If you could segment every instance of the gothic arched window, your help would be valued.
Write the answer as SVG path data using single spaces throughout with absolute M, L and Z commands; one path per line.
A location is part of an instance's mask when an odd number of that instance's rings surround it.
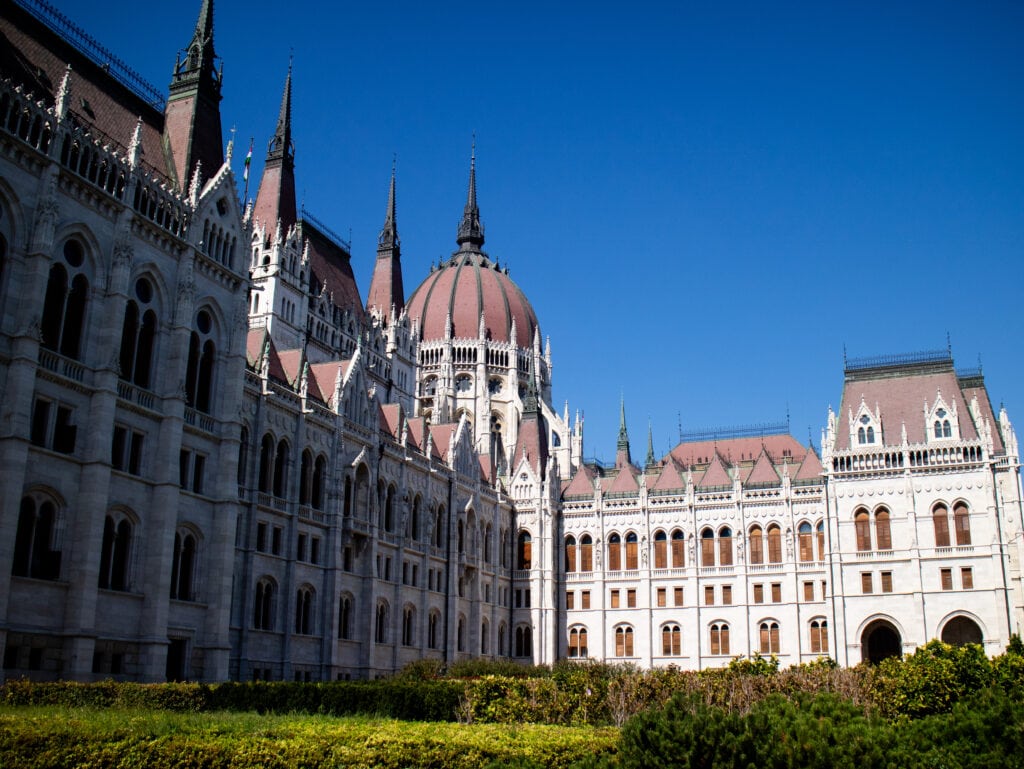
M 75 359 L 80 358 L 80 345 L 85 323 L 85 313 L 89 290 L 89 282 L 84 272 L 85 260 L 85 249 L 78 240 L 71 238 L 63 244 L 63 263 L 56 263 L 50 268 L 41 322 L 41 343 L 43 347 Z

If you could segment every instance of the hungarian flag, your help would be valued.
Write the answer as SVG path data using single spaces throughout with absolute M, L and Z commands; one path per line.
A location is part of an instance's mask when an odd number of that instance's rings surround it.
M 244 161 L 243 181 L 248 181 L 253 149 L 253 139 L 251 139 L 249 149 Z

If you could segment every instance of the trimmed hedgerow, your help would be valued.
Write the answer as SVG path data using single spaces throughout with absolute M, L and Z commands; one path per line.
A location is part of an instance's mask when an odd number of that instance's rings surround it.
M 520 766 L 568 767 L 588 755 L 613 751 L 617 730 L 539 726 L 460 725 L 314 716 L 263 716 L 218 713 L 201 715 L 133 710 L 104 710 L 40 708 L 4 708 L 0 710 L 0 765 L 26 767 L 154 767 L 158 769 L 184 769 L 270 767 L 447 767 Z

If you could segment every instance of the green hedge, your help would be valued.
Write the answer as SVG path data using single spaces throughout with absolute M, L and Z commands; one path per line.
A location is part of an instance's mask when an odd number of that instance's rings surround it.
M 527 726 L 512 728 L 491 725 L 428 724 L 383 720 L 217 714 L 201 715 L 133 710 L 92 711 L 49 708 L 0 708 L 0 766 L 46 769 L 53 767 L 192 769 L 219 768 L 292 767 L 450 767 L 471 769 L 492 766 L 545 767 L 566 768 L 589 755 L 611 753 L 617 738 L 617 730 Z

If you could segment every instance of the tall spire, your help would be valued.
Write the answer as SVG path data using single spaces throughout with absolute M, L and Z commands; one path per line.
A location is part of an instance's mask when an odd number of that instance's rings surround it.
M 475 171 L 475 138 L 474 138 L 471 155 L 471 162 L 467 198 L 463 216 L 458 229 L 457 242 L 462 250 L 478 250 L 484 244 L 484 229 L 480 219 L 480 214 L 477 202 Z
M 164 135 L 170 169 L 182 190 L 191 177 L 197 161 L 201 161 L 211 175 L 223 164 L 223 146 L 219 106 L 221 98 L 222 70 L 217 72 L 214 45 L 214 0 L 203 0 L 192 38 L 185 50 L 179 52 L 172 75 L 166 111 Z
M 625 414 L 624 397 L 620 398 L 620 424 L 616 449 L 616 466 L 619 467 L 625 466 L 631 462 L 629 440 L 626 424 Z
M 294 170 L 294 147 L 291 136 L 292 63 L 290 59 L 275 133 L 268 145 L 268 150 L 253 212 L 253 219 L 262 225 L 268 235 L 274 231 L 280 221 L 282 234 L 286 235 L 288 231 L 297 221 L 297 213 Z
M 393 310 L 396 315 L 400 315 L 404 307 L 404 290 L 400 258 L 400 241 L 397 229 L 396 208 L 396 183 L 395 162 L 393 161 L 387 208 L 384 224 L 378 238 L 377 259 L 375 265 L 367 300 L 367 311 L 375 308 L 385 316 Z
M 656 464 L 656 459 L 653 444 L 653 436 L 651 424 L 649 420 L 648 430 L 647 453 L 645 466 L 650 467 Z

